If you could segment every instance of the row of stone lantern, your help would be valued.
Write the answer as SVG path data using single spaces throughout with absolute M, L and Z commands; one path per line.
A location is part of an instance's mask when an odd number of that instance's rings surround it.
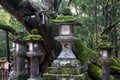
M 38 30 L 34 29 L 30 32 L 33 34 L 31 34 L 26 37 L 23 36 L 23 32 L 21 32 L 15 37 L 13 41 L 13 45 L 11 50 L 13 53 L 13 68 L 11 72 L 11 73 L 15 72 L 13 73 L 16 73 L 17 76 L 22 75 L 29 74 L 29 73 L 25 73 L 25 66 L 27 69 L 28 67 L 28 61 L 26 65 L 25 64 L 25 56 L 26 56 L 30 57 L 30 78 L 27 80 L 32 80 L 32 79 L 36 80 L 37 77 L 37 79 L 40 78 L 39 67 L 39 59 L 38 59 L 41 54 L 39 46 L 39 44 L 38 44 L 42 39 L 40 35 L 38 35 Z M 28 42 L 29 51 L 28 51 L 26 55 L 26 44 L 24 43 Z M 26 72 L 28 72 L 28 70 L 26 69 L 27 71 Z M 14 74 L 10 74 L 12 75 Z

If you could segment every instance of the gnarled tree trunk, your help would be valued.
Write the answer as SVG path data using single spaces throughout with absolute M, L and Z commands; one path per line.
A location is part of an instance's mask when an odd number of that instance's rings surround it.
M 45 7 L 43 7 L 39 1 L 40 0 L 0 0 L 0 5 L 4 6 L 2 7 L 4 8 L 11 14 L 17 18 L 17 20 L 21 22 L 26 28 L 29 32 L 33 29 L 37 29 L 39 30 L 39 34 L 44 38 L 44 41 L 40 43 L 40 45 L 44 53 L 44 55 L 40 57 L 44 57 L 44 58 L 41 64 L 41 72 L 45 72 L 43 71 L 48 67 L 50 63 L 54 58 L 56 53 L 58 53 L 60 48 L 58 47 L 60 46 L 56 45 L 56 41 L 54 41 L 54 34 L 52 33 L 55 33 L 51 31 L 52 27 L 47 24 L 46 25 L 47 21 L 44 23 L 42 23 L 43 19 L 42 13 L 43 9 L 45 11 L 51 9 L 52 5 L 52 0 L 44 0 Z

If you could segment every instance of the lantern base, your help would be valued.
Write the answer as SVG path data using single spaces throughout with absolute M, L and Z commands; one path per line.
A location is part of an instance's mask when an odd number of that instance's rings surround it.
M 80 64 L 79 60 L 75 59 L 57 59 L 56 61 L 55 59 L 51 65 L 51 67 L 48 67 L 47 71 L 48 72 L 43 75 L 43 80 L 88 80 L 87 73 L 85 70 L 85 67 Z

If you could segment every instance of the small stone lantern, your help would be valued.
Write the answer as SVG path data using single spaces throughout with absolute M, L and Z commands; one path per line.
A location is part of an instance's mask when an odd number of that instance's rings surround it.
M 28 43 L 29 51 L 28 53 L 27 51 L 27 56 L 30 57 L 30 78 L 27 80 L 31 80 L 34 79 L 35 80 L 39 78 L 40 77 L 39 74 L 40 76 L 39 67 L 39 58 L 42 54 L 39 47 L 39 43 L 42 39 L 42 37 L 38 34 L 38 30 L 36 29 L 34 29 L 30 32 L 33 33 L 24 38 Z
M 100 55 L 101 59 L 102 71 L 103 71 L 102 74 L 103 72 L 102 80 L 110 80 L 110 68 L 109 70 L 110 65 L 110 61 L 111 51 L 114 47 L 112 46 L 111 42 L 108 42 L 108 38 L 107 35 L 103 35 L 101 38 L 101 42 L 99 43 L 98 47 L 100 50 Z
M 23 31 L 19 31 L 19 32 L 15 37 L 13 41 L 15 41 L 13 43 L 13 47 L 16 47 L 14 48 L 15 50 L 16 60 L 15 58 L 16 62 L 15 65 L 16 63 L 16 71 L 17 75 L 20 75 L 25 74 L 25 57 L 26 53 L 25 55 L 26 51 L 26 47 L 25 42 L 23 39 L 24 35 Z

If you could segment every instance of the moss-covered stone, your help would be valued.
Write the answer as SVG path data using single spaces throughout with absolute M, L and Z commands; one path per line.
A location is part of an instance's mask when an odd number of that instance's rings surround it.
M 120 75 L 120 67 L 112 66 L 110 66 L 110 70 L 112 74 Z
M 83 73 L 82 71 L 84 70 L 82 70 L 83 68 L 74 67 L 74 68 L 61 67 L 49 67 L 47 72 L 51 74 L 53 73 L 56 74 L 66 74 L 77 75 Z
M 89 61 L 91 60 L 89 59 L 93 59 L 97 57 L 94 57 L 98 55 L 98 52 L 95 51 L 91 49 L 86 47 L 81 40 L 79 40 L 75 42 L 75 54 L 77 58 L 81 63 L 82 65 L 88 62 Z
M 51 74 L 45 73 L 44 76 L 43 80 L 57 80 L 55 76 L 55 74 Z
M 38 30 L 36 29 L 34 29 L 30 32 L 33 33 L 29 35 L 25 37 L 24 36 L 24 40 L 28 41 L 32 41 L 32 42 L 36 41 L 40 41 L 44 39 L 38 34 Z
M 42 37 L 39 35 L 31 35 L 33 34 L 29 35 L 23 39 L 27 41 L 33 41 L 31 40 L 37 41 L 42 40 Z
M 102 80 L 102 69 L 99 67 L 91 63 L 88 63 L 88 66 L 89 70 L 88 68 L 89 77 L 90 75 L 93 79 L 98 80 Z M 110 80 L 114 80 L 116 79 L 112 76 L 110 76 Z
M 114 56 L 113 57 L 112 55 L 111 60 L 110 70 L 113 75 L 120 75 L 120 60 L 118 59 Z

